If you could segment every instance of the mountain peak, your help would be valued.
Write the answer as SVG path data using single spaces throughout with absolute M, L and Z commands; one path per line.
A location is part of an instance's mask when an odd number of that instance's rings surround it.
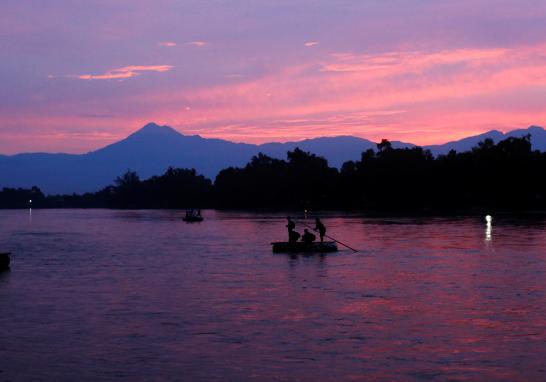
M 150 122 L 134 133 L 130 136 L 153 136 L 164 135 L 162 136 L 169 135 L 182 135 L 177 131 L 170 127 L 165 125 L 161 126 L 153 122 Z
M 146 124 L 146 125 L 141 128 L 142 130 L 147 129 L 154 129 L 162 127 L 154 122 L 150 122 Z
M 494 129 L 481 134 L 477 135 L 478 137 L 485 136 L 483 137 L 489 136 L 493 136 L 498 137 L 503 136 L 503 134 L 500 130 Z M 468 137 L 471 138 L 473 137 Z

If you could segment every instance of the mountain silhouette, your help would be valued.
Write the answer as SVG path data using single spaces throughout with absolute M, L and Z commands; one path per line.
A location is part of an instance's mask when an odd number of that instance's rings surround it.
M 444 144 L 424 146 L 424 148 L 428 149 L 435 155 L 447 154 L 451 149 L 460 152 L 469 151 L 480 142 L 488 138 L 492 139 L 495 144 L 509 137 L 521 137 L 528 134 L 531 134 L 531 142 L 533 150 L 546 151 L 546 131 L 544 128 L 536 126 L 532 126 L 526 129 L 519 129 L 504 133 L 497 130 L 492 130 L 482 134 L 465 138 L 455 141 L 448 142 Z
M 287 151 L 293 151 L 296 147 L 327 159 L 330 165 L 339 168 L 346 161 L 359 159 L 362 152 L 371 149 L 376 150 L 376 143 L 366 139 L 350 136 L 339 136 L 335 137 L 322 137 L 293 142 L 279 143 L 267 143 L 258 146 L 260 152 L 272 157 L 282 159 L 286 158 Z M 395 141 L 392 142 L 393 148 L 413 147 L 413 144 Z
M 38 186 L 46 193 L 78 193 L 95 191 L 112 183 L 115 178 L 129 169 L 136 171 L 142 179 L 161 174 L 170 166 L 184 168 L 195 168 L 197 172 L 213 179 L 221 169 L 232 166 L 244 166 L 253 156 L 260 152 L 276 158 L 285 158 L 288 151 L 299 147 L 304 150 L 326 158 L 332 166 L 339 167 L 346 161 L 360 159 L 361 153 L 369 149 L 376 149 L 376 143 L 365 139 L 349 136 L 323 137 L 295 142 L 279 143 L 269 143 L 258 145 L 230 142 L 225 140 L 203 138 L 197 135 L 184 135 L 169 127 L 150 123 L 121 141 L 85 154 L 66 154 L 32 153 L 18 154 L 10 156 L 0 155 L 0 187 L 26 187 Z M 435 154 L 443 154 L 452 149 L 459 151 L 467 151 L 485 138 L 490 138 L 497 142 L 509 136 L 520 136 L 531 133 L 532 148 L 546 151 L 546 132 L 542 127 L 533 126 L 527 129 L 515 130 L 505 134 L 494 130 L 487 133 L 440 145 L 424 146 Z M 413 143 L 392 142 L 393 148 L 414 147 Z

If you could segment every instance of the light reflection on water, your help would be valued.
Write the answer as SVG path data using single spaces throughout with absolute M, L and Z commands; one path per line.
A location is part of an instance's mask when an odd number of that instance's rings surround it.
M 546 380 L 543 356 L 546 352 L 546 229 L 544 220 L 526 221 L 497 218 L 489 228 L 481 217 L 441 219 L 421 218 L 368 218 L 356 215 L 329 214 L 324 220 L 331 235 L 361 250 L 354 254 L 349 250 L 322 256 L 288 256 L 271 253 L 269 242 L 285 238 L 284 215 L 205 211 L 205 222 L 185 225 L 177 211 L 33 210 L 31 222 L 28 211 L 0 211 L 0 250 L 12 250 L 12 271 L 0 274 L 0 380 L 222 380 L 235 381 L 268 380 L 334 381 L 415 380 Z

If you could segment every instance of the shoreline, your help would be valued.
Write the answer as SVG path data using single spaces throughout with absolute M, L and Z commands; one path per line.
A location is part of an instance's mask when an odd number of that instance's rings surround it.
M 362 216 L 374 218 L 389 217 L 398 217 L 402 218 L 409 217 L 475 217 L 489 215 L 493 215 L 497 217 L 529 217 L 546 218 L 546 210 L 495 210 L 484 207 L 479 209 L 457 210 L 430 210 L 426 211 L 418 210 L 367 210 L 334 208 L 330 209 L 310 210 L 306 213 L 311 217 L 321 215 L 326 216 L 330 215 L 345 214 L 356 216 Z M 34 207 L 30 210 L 98 210 L 121 211 L 185 211 L 193 208 L 119 208 L 97 207 Z M 296 216 L 305 214 L 303 210 L 289 209 L 255 208 L 254 209 L 244 208 L 225 208 L 203 207 L 202 211 L 210 210 L 219 212 L 289 214 Z M 0 211 L 28 211 L 30 208 L 0 208 Z

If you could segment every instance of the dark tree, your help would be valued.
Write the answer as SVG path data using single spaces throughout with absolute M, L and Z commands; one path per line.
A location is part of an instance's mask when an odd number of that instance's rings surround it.
M 38 187 L 34 186 L 30 189 L 14 188 L 3 188 L 0 192 L 0 208 L 6 209 L 15 208 L 26 208 L 35 207 L 40 208 L 46 206 L 45 197 L 41 190 Z
M 220 172 L 215 180 L 215 189 L 219 206 L 224 207 L 249 208 L 301 208 L 322 208 L 334 205 L 335 201 L 334 195 L 336 186 L 335 182 L 338 174 L 337 170 L 329 167 L 325 159 L 303 151 L 297 148 L 293 151 L 287 153 L 287 161 L 271 158 L 263 154 L 253 157 L 249 164 L 242 169 L 234 168 L 229 168 Z

